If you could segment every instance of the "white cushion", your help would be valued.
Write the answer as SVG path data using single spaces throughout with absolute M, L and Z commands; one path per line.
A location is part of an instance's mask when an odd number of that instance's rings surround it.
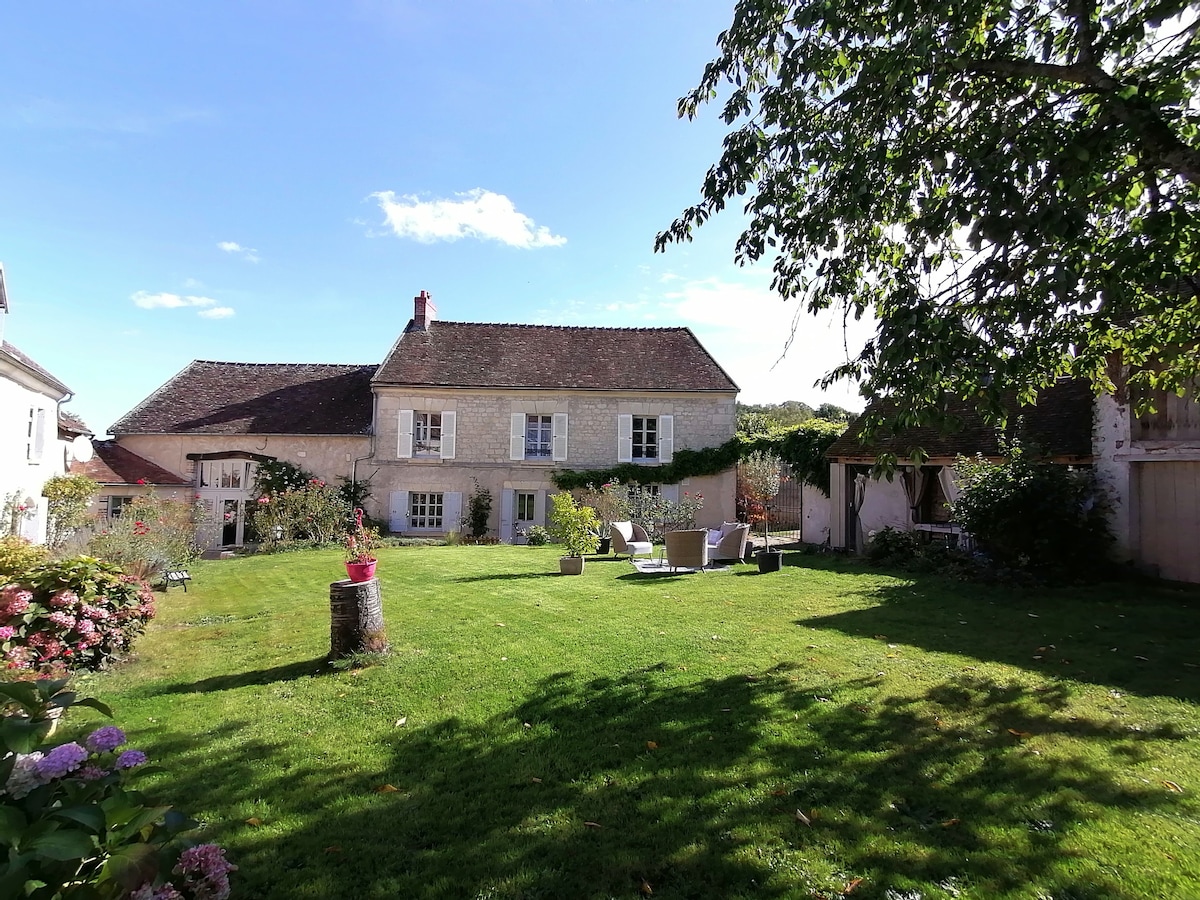
M 632 522 L 628 521 L 610 523 L 610 529 L 620 534 L 623 539 L 627 542 L 631 541 L 633 537 L 633 527 Z
M 716 528 L 707 530 L 706 544 L 716 546 L 724 536 L 724 531 L 720 528 Z

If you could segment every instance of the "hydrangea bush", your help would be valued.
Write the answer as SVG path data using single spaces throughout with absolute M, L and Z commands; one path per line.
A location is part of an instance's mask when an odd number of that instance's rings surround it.
M 153 805 L 132 786 L 148 760 L 143 752 L 127 747 L 124 731 L 111 725 L 95 729 L 82 740 L 50 746 L 45 743 L 55 731 L 58 716 L 74 706 L 87 706 L 111 716 L 104 703 L 69 692 L 66 679 L 0 683 L 3 716 L 0 731 L 0 843 L 7 853 L 0 855 L 0 897 L 25 897 L 31 900 L 78 898 L 154 900 L 224 900 L 230 896 L 229 874 L 236 869 L 216 844 L 195 845 L 187 836 L 198 824 L 170 807 Z
M 40 564 L 0 589 L 0 660 L 6 669 L 22 671 L 59 671 L 65 669 L 98 669 L 127 653 L 155 612 L 153 595 L 147 582 L 123 573 L 117 566 L 90 557 L 82 556 Z

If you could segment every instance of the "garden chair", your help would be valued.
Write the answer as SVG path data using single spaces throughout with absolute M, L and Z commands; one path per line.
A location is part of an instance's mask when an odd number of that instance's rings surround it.
M 652 555 L 653 545 L 644 529 L 635 523 L 629 521 L 609 523 L 612 540 L 612 549 L 615 555 L 628 554 L 631 563 L 635 555 Z
M 707 553 L 709 561 L 714 561 L 718 559 L 733 559 L 739 561 L 743 560 L 750 529 L 750 525 L 745 523 L 725 522 L 720 529 L 714 529 L 708 532 L 707 545 Z
M 707 531 L 704 529 L 669 531 L 665 536 L 665 542 L 667 565 L 673 570 L 677 568 L 696 569 L 703 571 L 708 563 Z

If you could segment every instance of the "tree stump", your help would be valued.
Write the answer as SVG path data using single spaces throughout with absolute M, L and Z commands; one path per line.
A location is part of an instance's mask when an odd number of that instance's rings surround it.
M 338 581 L 330 584 L 331 649 L 329 655 L 331 661 L 356 653 L 384 653 L 389 650 L 382 611 L 380 582 L 377 577 L 365 582 Z

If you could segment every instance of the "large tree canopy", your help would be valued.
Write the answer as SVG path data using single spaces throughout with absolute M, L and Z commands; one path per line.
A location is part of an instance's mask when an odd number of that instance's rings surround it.
M 860 377 L 869 396 L 893 395 L 901 426 L 936 421 L 946 393 L 972 399 L 994 419 L 1003 419 L 1000 391 L 1016 388 L 1023 403 L 1062 374 L 1089 377 L 1099 390 L 1113 390 L 1112 361 L 1143 368 L 1134 380 L 1176 390 L 1198 371 L 1200 221 L 1200 112 L 1192 102 L 1200 65 L 1195 7 L 1181 2 L 1064 0 L 740 0 L 698 87 L 679 102 L 680 116 L 694 117 L 702 105 L 727 92 L 722 115 L 729 129 L 721 156 L 703 182 L 702 197 L 657 238 L 656 249 L 691 237 L 693 229 L 742 194 L 750 222 L 735 246 L 739 263 L 773 257 L 773 289 L 815 312 L 832 307 L 856 316 L 872 310 L 880 324 L 864 351 L 825 378 Z

